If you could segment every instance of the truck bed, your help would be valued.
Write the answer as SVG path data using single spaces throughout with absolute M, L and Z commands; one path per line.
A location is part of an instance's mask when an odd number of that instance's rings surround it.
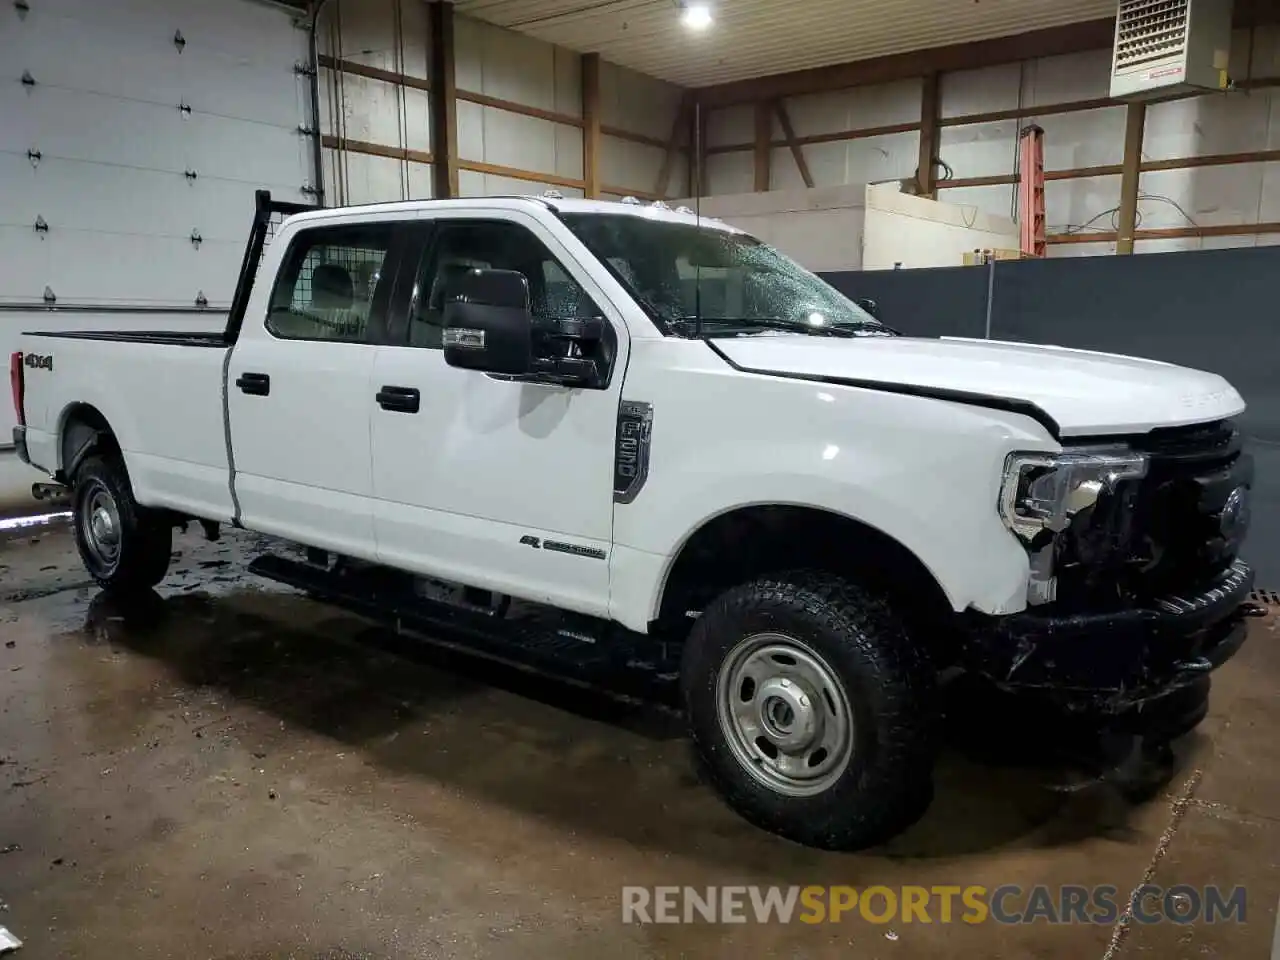
M 81 331 L 32 332 L 19 338 L 17 346 L 29 362 L 24 364 L 25 442 L 31 462 L 52 474 L 61 468 L 63 452 L 60 443 L 64 424 L 71 415 L 109 424 L 125 460 L 136 499 L 145 506 L 169 508 L 196 516 L 221 519 L 232 516 L 228 445 L 223 403 L 225 362 L 229 345 L 221 332 L 175 331 Z

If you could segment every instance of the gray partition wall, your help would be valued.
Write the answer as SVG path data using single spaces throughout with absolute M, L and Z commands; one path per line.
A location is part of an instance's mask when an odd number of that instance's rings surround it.
M 992 278 L 988 266 L 837 273 L 823 276 L 848 296 L 877 300 L 884 322 L 914 336 L 984 336 L 989 308 L 991 338 L 1060 345 L 1147 357 L 1217 372 L 1237 387 L 1249 405 L 1240 422 L 1257 465 L 1253 525 L 1244 555 L 1258 568 L 1260 587 L 1280 588 L 1280 320 L 1276 297 L 1280 284 L 1280 247 L 1254 249 L 996 262 Z

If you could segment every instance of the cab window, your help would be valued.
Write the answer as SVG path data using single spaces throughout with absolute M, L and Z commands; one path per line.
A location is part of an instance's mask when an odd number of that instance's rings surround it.
M 464 221 L 437 221 L 433 240 L 427 247 L 418 270 L 411 298 L 407 339 L 410 346 L 441 349 L 445 291 L 458 275 L 476 267 L 519 271 L 528 279 L 534 324 L 540 319 L 581 319 L 603 316 L 594 302 L 534 234 L 523 226 L 508 221 Z
M 267 329 L 277 337 L 290 339 L 368 342 L 371 325 L 383 323 L 386 297 L 379 298 L 393 232 L 390 224 L 309 229 L 294 239 L 272 294 L 266 321 Z

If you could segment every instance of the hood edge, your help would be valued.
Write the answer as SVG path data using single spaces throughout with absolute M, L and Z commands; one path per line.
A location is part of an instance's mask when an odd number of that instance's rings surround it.
M 1035 421 L 1046 430 L 1055 442 L 1062 441 L 1061 428 L 1057 421 L 1040 406 L 1027 400 L 945 388 L 815 374 L 809 374 L 744 366 L 736 362 L 710 339 L 704 338 L 703 342 L 731 368 L 739 372 L 800 381 L 824 383 L 953 402 L 1024 415 Z

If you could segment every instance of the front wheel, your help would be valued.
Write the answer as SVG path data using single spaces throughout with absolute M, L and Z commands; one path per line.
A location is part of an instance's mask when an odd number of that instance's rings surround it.
M 682 688 L 694 743 L 705 775 L 738 813 L 758 826 L 808 846 L 842 850 L 864 848 L 886 841 L 917 820 L 931 802 L 935 703 L 934 682 L 927 661 L 883 600 L 852 584 L 824 574 L 804 573 L 767 578 L 730 590 L 703 612 L 689 638 L 682 665 Z
M 172 528 L 135 501 L 123 461 L 119 456 L 105 457 L 92 456 L 86 459 L 76 471 L 73 494 L 75 538 L 84 567 L 104 590 L 117 594 L 138 593 L 157 585 L 166 574 L 170 563 L 172 546 Z

